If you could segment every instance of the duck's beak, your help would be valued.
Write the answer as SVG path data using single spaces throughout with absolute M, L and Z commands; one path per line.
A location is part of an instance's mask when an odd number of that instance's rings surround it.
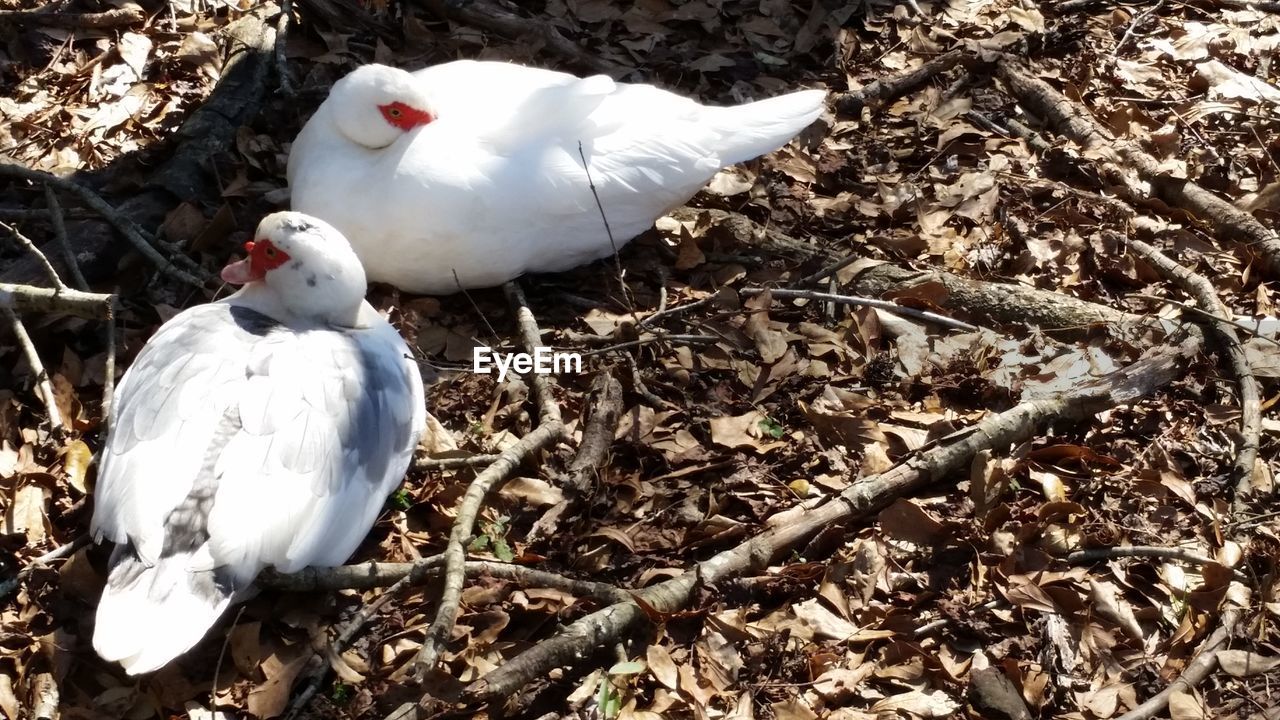
M 246 258 L 239 261 L 231 262 L 222 269 L 220 276 L 224 282 L 234 285 L 242 285 L 263 279 L 265 273 L 254 268 L 250 258 Z

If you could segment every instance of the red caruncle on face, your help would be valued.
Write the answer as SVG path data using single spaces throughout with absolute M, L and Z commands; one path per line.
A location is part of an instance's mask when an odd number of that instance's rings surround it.
M 379 110 L 386 121 L 390 124 L 402 130 L 407 131 L 419 126 L 426 125 L 436 119 L 430 112 L 413 107 L 398 101 L 378 106 Z
M 263 277 L 266 273 L 279 267 L 291 259 L 289 255 L 275 246 L 270 240 L 247 241 L 243 247 L 249 256 L 252 273 L 257 279 Z

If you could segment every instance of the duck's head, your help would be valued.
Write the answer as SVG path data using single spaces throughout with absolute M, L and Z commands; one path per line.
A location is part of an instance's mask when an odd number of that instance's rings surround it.
M 437 116 L 429 96 L 412 74 L 400 69 L 378 64 L 370 64 L 359 67 L 335 83 L 326 103 L 332 105 L 337 128 L 352 142 L 373 149 L 387 147 L 404 134 L 435 120 Z
M 247 258 L 229 264 L 221 271 L 221 278 L 229 284 L 244 285 L 268 310 L 273 305 L 300 319 L 345 326 L 355 326 L 367 287 L 366 276 L 361 263 L 346 239 L 337 229 L 317 218 L 296 212 L 277 212 L 260 221 L 253 240 L 245 243 Z

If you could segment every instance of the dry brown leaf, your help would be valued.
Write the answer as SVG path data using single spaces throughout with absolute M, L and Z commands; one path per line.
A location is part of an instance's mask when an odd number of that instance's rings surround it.
M 1268 672 L 1280 666 L 1280 656 L 1266 656 L 1246 650 L 1237 649 L 1219 650 L 1216 655 L 1220 665 L 1225 672 L 1236 677 L 1248 677 Z
M 8 720 L 20 720 L 20 706 L 14 692 L 13 683 L 11 677 L 7 674 L 0 673 L 0 711 L 3 711 Z
M 786 443 L 777 441 L 764 435 L 760 424 L 767 422 L 767 417 L 759 411 L 753 410 L 738 416 L 713 418 L 709 421 L 712 441 L 718 445 L 732 449 L 749 448 L 762 454 L 784 447 Z
M 64 475 L 68 485 L 76 490 L 82 495 L 89 494 L 85 483 L 87 471 L 92 459 L 92 452 L 86 443 L 77 438 L 68 443 L 64 451 L 63 464 Z
M 501 497 L 529 507 L 544 507 L 556 504 L 564 500 L 564 494 L 560 489 L 541 479 L 518 476 L 505 482 L 498 493 Z
M 935 546 L 947 535 L 945 528 L 915 503 L 903 498 L 898 498 L 893 504 L 879 513 L 877 519 L 884 532 L 892 538 L 925 546 Z
M 650 644 L 646 651 L 646 660 L 649 670 L 660 683 L 671 690 L 677 690 L 679 682 L 679 675 L 677 667 L 670 654 L 665 648 L 657 644 Z
M 874 704 L 871 709 L 874 713 L 889 714 L 906 713 L 914 717 L 927 718 L 943 718 L 952 716 L 961 704 L 941 690 L 924 691 L 914 690 L 909 692 L 887 697 Z
M 247 700 L 247 710 L 260 718 L 270 718 L 280 715 L 287 706 L 293 681 L 306 664 L 310 654 L 305 648 L 295 646 L 274 653 L 262 663 L 261 668 L 266 680 L 250 691 Z
M 1131 638 L 1141 641 L 1145 638 L 1145 634 L 1135 616 L 1131 605 L 1122 598 L 1116 585 L 1110 581 L 1089 579 L 1090 597 L 1097 614 L 1114 622 Z

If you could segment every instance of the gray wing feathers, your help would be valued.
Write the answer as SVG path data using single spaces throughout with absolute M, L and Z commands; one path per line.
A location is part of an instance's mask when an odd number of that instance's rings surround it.
M 139 356 L 120 385 L 111 441 L 104 454 L 93 532 L 119 542 L 134 540 L 143 561 L 154 562 L 164 544 L 164 519 L 191 490 L 224 411 L 237 414 L 239 429 L 229 438 L 223 438 L 213 468 L 218 487 L 208 515 L 209 550 L 215 563 L 229 566 L 238 581 L 249 579 L 265 564 L 287 571 L 311 564 L 340 564 L 367 533 L 388 492 L 402 479 L 423 424 L 424 402 L 416 367 L 404 360 L 408 348 L 390 326 L 380 325 L 364 331 L 278 331 L 268 318 L 223 304 L 194 307 L 165 325 Z

